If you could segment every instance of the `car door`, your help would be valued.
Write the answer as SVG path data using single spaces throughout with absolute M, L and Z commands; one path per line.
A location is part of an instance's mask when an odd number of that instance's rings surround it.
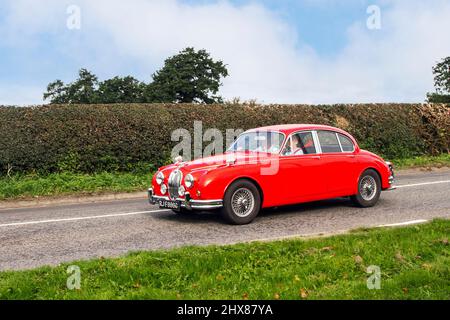
M 352 194 L 354 187 L 357 182 L 356 171 L 356 160 L 354 152 L 355 149 L 352 141 L 344 135 L 334 131 L 322 130 L 318 130 L 317 135 L 320 146 L 324 173 L 327 189 L 327 193 L 331 196 L 343 196 Z
M 318 152 L 316 139 L 312 131 L 302 131 L 291 134 L 286 143 L 280 157 L 279 180 L 284 186 L 283 191 L 284 196 L 287 201 L 293 203 L 317 197 L 327 191 L 326 187 L 323 183 L 323 178 L 322 161 L 321 156 Z M 296 153 L 291 147 L 296 136 L 299 138 L 299 147 Z

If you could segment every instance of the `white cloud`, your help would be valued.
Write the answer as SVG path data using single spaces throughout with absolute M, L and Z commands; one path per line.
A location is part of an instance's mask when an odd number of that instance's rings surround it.
M 207 49 L 217 58 L 223 59 L 229 65 L 230 77 L 225 79 L 222 93 L 226 98 L 239 97 L 246 99 L 256 98 L 262 102 L 298 103 L 379 102 L 395 101 L 402 102 L 424 101 L 426 91 L 432 90 L 432 79 L 431 68 L 436 61 L 450 53 L 450 42 L 446 41 L 450 27 L 450 1 L 382 1 L 382 29 L 378 31 L 367 30 L 365 10 L 361 11 L 361 19 L 347 29 L 348 43 L 342 51 L 330 58 L 319 57 L 306 43 L 299 43 L 296 30 L 271 11 L 259 4 L 236 6 L 225 1 L 209 4 L 193 5 L 183 4 L 174 0 L 157 1 L 137 0 L 131 1 L 111 0 L 75 1 L 82 8 L 82 30 L 86 34 L 75 43 L 63 42 L 67 53 L 84 61 L 90 61 L 91 69 L 114 74 L 116 66 L 128 60 L 139 64 L 142 74 L 137 76 L 149 75 L 159 67 L 165 58 L 188 46 Z M 7 25 L 21 26 L 24 20 L 33 25 L 33 32 L 27 36 L 35 38 L 39 32 L 54 32 L 56 23 L 60 23 L 54 16 L 56 7 L 61 8 L 61 1 L 47 0 L 47 5 L 35 15 L 12 15 Z M 16 0 L 14 3 L 25 3 L 31 0 Z M 97 56 L 88 56 L 86 52 L 93 53 Z

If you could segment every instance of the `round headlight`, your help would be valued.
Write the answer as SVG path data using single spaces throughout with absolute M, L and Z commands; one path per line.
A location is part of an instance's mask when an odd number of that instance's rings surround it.
M 180 186 L 178 190 L 179 197 L 180 195 L 181 197 L 185 195 L 186 190 L 185 190 L 184 186 Z
M 164 194 L 162 195 L 166 194 L 167 190 L 167 186 L 165 184 L 161 184 L 160 188 L 161 194 Z
M 158 172 L 157 176 L 156 177 L 156 181 L 158 185 L 161 185 L 163 183 L 164 179 L 164 174 L 162 172 Z
M 191 174 L 187 174 L 185 178 L 185 184 L 187 188 L 192 188 L 192 187 L 194 184 L 194 179 L 192 175 Z

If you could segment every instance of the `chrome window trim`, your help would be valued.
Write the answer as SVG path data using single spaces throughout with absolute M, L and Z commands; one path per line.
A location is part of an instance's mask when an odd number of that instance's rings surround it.
M 303 156 L 316 155 L 321 154 L 321 150 L 320 145 L 318 148 L 316 133 L 315 135 L 315 130 L 312 130 L 308 129 L 306 130 L 301 130 L 293 132 L 286 137 L 288 138 L 286 138 L 282 148 L 281 149 L 279 155 L 282 157 L 301 156 Z M 301 133 L 308 133 L 309 131 L 312 135 L 314 144 L 315 145 L 316 153 L 312 154 L 299 154 L 293 155 L 295 154 L 287 155 L 283 155 L 282 153 L 288 142 L 292 137 L 293 135 Z
M 337 132 L 335 132 L 335 135 L 339 144 L 340 149 L 341 151 L 339 152 L 343 153 L 344 152 L 343 149 L 339 136 Z
M 332 130 L 316 130 L 317 139 L 319 144 L 320 148 L 322 154 L 328 154 L 341 153 L 350 154 L 355 152 L 356 148 L 355 144 L 352 139 L 345 134 Z M 323 153 L 321 147 L 320 141 L 318 137 L 318 132 L 321 131 L 335 133 L 337 139 L 339 144 L 340 148 L 341 151 L 339 152 Z M 342 144 L 340 140 L 339 135 L 342 135 L 347 138 L 351 142 L 353 147 L 352 151 L 343 151 L 343 149 Z
M 320 142 L 318 136 L 317 130 L 314 130 L 313 133 L 313 138 L 316 146 L 316 150 L 318 154 L 322 154 L 323 153 L 321 147 Z
M 345 134 L 337 132 L 336 132 L 339 143 L 341 147 L 342 153 L 354 153 L 356 149 L 355 144 L 352 139 Z M 352 143 L 352 147 L 353 147 L 352 151 L 344 151 L 342 145 L 341 141 L 340 140 L 339 135 L 341 135 L 345 137 Z

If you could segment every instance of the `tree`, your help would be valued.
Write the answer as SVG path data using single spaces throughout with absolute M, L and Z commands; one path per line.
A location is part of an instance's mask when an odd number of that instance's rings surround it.
M 48 100 L 48 99 L 54 104 L 61 104 L 66 103 L 67 99 L 66 87 L 62 81 L 60 80 L 56 80 L 48 85 L 47 88 L 47 92 L 45 92 L 43 96 L 44 100 Z
M 67 93 L 69 99 L 68 103 L 91 104 L 96 103 L 97 98 L 98 78 L 92 73 L 85 69 L 81 69 L 79 72 L 79 78 L 68 86 Z
M 50 83 L 47 87 L 47 91 L 44 95 L 44 100 L 50 99 L 50 103 L 54 104 L 57 103 L 70 103 L 91 104 L 97 102 L 97 97 L 98 81 L 97 77 L 86 69 L 80 69 L 79 73 L 79 77 L 76 81 L 66 85 L 60 80 Z
M 222 98 L 216 95 L 221 85 L 221 78 L 229 75 L 223 61 L 214 61 L 205 50 L 196 51 L 192 48 L 186 48 L 178 54 L 167 59 L 163 68 L 153 75 L 153 82 L 149 84 L 141 82 L 130 76 L 114 78 L 99 82 L 97 76 L 85 69 L 80 69 L 78 79 L 66 85 L 60 79 L 49 84 L 44 95 L 44 100 L 49 100 L 53 104 L 66 104 L 75 103 L 82 104 L 105 103 L 173 102 L 192 103 L 209 103 L 222 102 Z
M 435 93 L 428 93 L 427 98 L 428 102 L 443 103 L 450 103 L 450 57 L 446 57 L 440 62 L 436 64 L 433 68 L 434 79 L 434 83 L 436 91 Z
M 428 93 L 427 96 L 427 101 L 430 103 L 450 103 L 450 94 L 429 93 Z
M 143 95 L 145 88 L 146 84 L 141 82 L 131 76 L 127 76 L 123 78 L 119 77 L 115 77 L 111 79 L 101 82 L 97 94 L 97 103 L 134 103 L 143 102 Z
M 190 103 L 194 102 L 201 103 L 211 103 L 222 102 L 222 98 L 216 95 L 221 85 L 221 78 L 229 75 L 225 64 L 221 61 L 214 61 L 205 50 L 201 50 L 197 51 L 193 48 L 186 48 L 178 54 L 165 60 L 164 67 L 153 75 L 153 82 L 148 85 L 146 90 L 145 97 L 147 102 L 171 102 Z

